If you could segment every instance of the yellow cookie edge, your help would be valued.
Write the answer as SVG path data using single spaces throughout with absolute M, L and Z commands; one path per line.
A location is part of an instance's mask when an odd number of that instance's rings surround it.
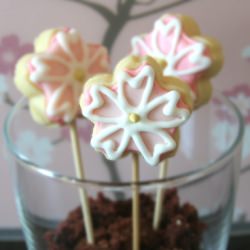
M 224 64 L 224 56 L 223 49 L 221 45 L 217 39 L 211 37 L 205 36 L 201 36 L 203 37 L 194 37 L 194 39 L 198 41 L 203 42 L 208 49 L 209 53 L 209 57 L 211 58 L 211 64 L 209 68 L 203 72 L 201 78 L 210 78 L 214 76 L 219 73 L 219 72 L 222 68 Z
M 46 114 L 46 103 L 45 96 L 41 95 L 37 95 L 29 99 L 29 106 L 31 115 L 34 121 L 38 123 L 39 124 L 48 126 L 49 125 L 53 124 L 54 123 L 50 120 L 49 119 Z
M 57 28 L 53 28 L 55 29 L 50 29 L 46 30 L 39 34 L 37 38 L 35 38 L 34 45 L 34 49 L 36 53 L 40 53 L 44 52 L 48 49 L 50 42 L 52 38 L 53 37 L 61 30 Z
M 30 98 L 36 95 L 40 95 L 42 93 L 40 89 L 37 87 L 35 85 L 30 79 L 30 73 L 28 67 L 29 67 L 29 63 L 31 60 L 33 56 L 33 54 L 27 54 L 19 59 L 16 65 L 15 69 L 14 78 L 14 82 L 18 90 L 25 96 L 29 98 Z

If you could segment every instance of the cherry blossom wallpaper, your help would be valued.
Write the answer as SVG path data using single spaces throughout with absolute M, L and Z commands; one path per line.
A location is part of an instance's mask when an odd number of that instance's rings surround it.
M 1 3 L 0 16 L 0 122 L 1 131 L 6 114 L 20 97 L 13 85 L 12 77 L 17 59 L 22 55 L 32 51 L 34 37 L 44 29 L 61 26 L 74 27 L 81 31 L 88 41 L 101 42 L 108 48 L 113 65 L 130 51 L 130 39 L 133 35 L 150 31 L 154 21 L 161 15 L 167 12 L 176 13 L 182 13 L 193 16 L 201 26 L 202 31 L 215 37 L 223 44 L 225 56 L 225 65 L 220 75 L 213 80 L 213 84 L 234 102 L 240 108 L 246 125 L 242 153 L 242 168 L 235 220 L 240 221 L 250 221 L 250 201 L 247 197 L 250 179 L 250 30 L 245 31 L 242 27 L 250 27 L 250 16 L 248 12 L 250 8 L 250 2 L 242 2 L 240 6 L 233 0 L 104 0 L 42 0 L 12 0 Z M 15 227 L 19 225 L 15 210 L 14 197 L 11 185 L 11 178 L 8 170 L 6 153 L 0 154 L 0 194 L 1 198 L 0 209 L 0 228 L 7 227 Z M 51 150 L 53 146 L 49 138 L 41 138 L 33 131 L 25 130 L 18 139 L 18 146 L 29 155 L 34 157 L 45 166 L 48 166 L 51 160 Z M 217 148 L 223 147 L 223 141 L 216 141 L 216 134 L 223 133 L 229 121 L 225 120 L 214 128 L 214 136 Z M 91 125 L 87 124 L 79 128 L 82 139 L 87 142 L 89 141 Z M 58 142 L 69 139 L 68 130 L 62 129 Z M 106 162 L 111 174 L 115 174 L 115 167 Z M 0 136 L 0 145 L 4 153 L 4 148 L 2 136 Z

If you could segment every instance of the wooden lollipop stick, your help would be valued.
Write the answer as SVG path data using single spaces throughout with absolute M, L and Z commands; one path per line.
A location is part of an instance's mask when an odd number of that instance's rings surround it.
M 157 190 L 155 205 L 153 222 L 153 226 L 154 230 L 157 230 L 159 227 L 161 219 L 162 213 L 162 206 L 164 195 L 164 188 L 160 187 Z M 165 160 L 161 163 L 160 168 L 159 175 L 159 179 L 162 179 L 166 177 L 167 176 L 168 166 L 168 162 L 169 161 Z
M 82 179 L 86 178 L 85 177 L 83 164 L 81 156 L 80 147 L 77 130 L 76 123 L 74 120 L 69 126 L 70 130 L 70 134 L 72 149 L 73 156 L 75 164 L 76 174 L 77 178 Z M 79 188 L 79 192 L 82 211 L 84 220 L 84 225 L 88 244 L 94 244 L 94 238 L 93 229 L 92 218 L 90 210 L 89 202 L 86 190 L 82 188 Z
M 137 185 L 133 185 L 132 190 L 133 194 L 132 213 L 132 229 L 133 235 L 132 242 L 133 250 L 139 250 L 140 248 L 140 206 L 139 191 L 140 193 L 139 186 Z M 133 156 L 133 161 L 132 180 L 134 182 L 139 182 L 140 178 L 139 177 L 139 156 L 137 153 L 133 153 L 132 158 Z

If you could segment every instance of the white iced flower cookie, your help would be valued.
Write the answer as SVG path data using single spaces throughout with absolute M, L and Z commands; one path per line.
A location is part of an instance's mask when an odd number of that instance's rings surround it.
M 177 147 L 178 127 L 186 121 L 191 113 L 192 107 L 191 93 L 187 85 L 174 78 L 170 78 L 162 76 L 162 65 L 160 65 L 153 59 L 149 57 L 143 57 L 129 56 L 121 61 L 116 67 L 113 75 L 109 74 L 98 75 L 92 78 L 87 81 L 82 95 L 80 101 L 83 115 L 88 119 L 94 123 L 94 129 L 91 141 L 91 145 L 97 150 L 103 152 L 108 159 L 113 160 L 118 159 L 128 152 L 137 152 L 142 155 L 146 162 L 151 165 L 156 165 L 163 159 L 176 151 Z
M 200 35 L 200 31 L 198 26 L 194 20 L 190 17 L 181 15 L 174 15 L 166 14 L 155 22 L 153 30 L 149 33 L 136 36 L 132 38 L 131 42 L 132 50 L 132 54 L 141 56 L 148 55 L 153 57 L 159 61 L 163 60 L 167 63 L 163 71 L 164 76 L 170 76 L 177 77 L 186 82 L 190 86 L 195 104 L 196 108 L 208 101 L 211 95 L 211 85 L 209 81 L 210 77 L 215 75 L 221 68 L 223 59 L 221 47 L 215 39 L 210 38 Z
M 17 87 L 25 96 L 29 98 L 29 103 L 32 116 L 34 120 L 41 124 L 68 124 L 80 114 L 79 97 L 85 82 L 88 78 L 97 73 L 109 72 L 109 59 L 107 51 L 102 45 L 96 44 L 87 44 L 82 38 L 79 32 L 72 28 L 63 28 L 59 29 L 52 29 L 42 32 L 35 41 L 34 45 L 35 49 L 35 53 L 26 55 L 19 60 L 16 67 L 15 78 L 15 82 Z

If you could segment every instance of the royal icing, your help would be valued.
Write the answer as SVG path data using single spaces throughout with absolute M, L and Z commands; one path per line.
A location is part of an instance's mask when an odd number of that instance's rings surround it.
M 108 57 L 106 49 L 100 45 L 91 44 L 87 44 L 83 42 L 78 32 L 74 29 L 59 30 L 52 38 L 46 51 L 34 54 L 30 62 L 29 68 L 30 72 L 29 79 L 43 91 L 46 99 L 46 113 L 49 119 L 55 122 L 64 123 L 68 123 L 73 120 L 79 111 L 79 105 L 78 101 L 84 82 L 91 76 L 96 73 L 107 72 L 109 68 Z
M 152 32 L 148 34 L 133 37 L 131 41 L 132 49 L 132 54 L 137 55 L 149 55 L 158 59 L 166 61 L 166 66 L 163 72 L 165 76 L 174 76 L 183 80 L 189 84 L 194 92 L 196 87 L 197 79 L 201 73 L 209 68 L 211 64 L 211 59 L 208 54 L 208 50 L 206 46 L 203 42 L 192 39 L 184 32 L 181 21 L 177 16 L 166 15 L 155 22 L 154 28 Z
M 188 109 L 179 105 L 180 101 L 180 94 L 175 90 L 166 91 L 166 89 L 161 88 L 156 81 L 154 69 L 149 65 L 144 65 L 135 71 L 131 72 L 127 69 L 120 70 L 114 76 L 112 86 L 106 86 L 98 84 L 98 80 L 84 91 L 81 100 L 82 111 L 84 116 L 95 124 L 94 131 L 91 141 L 91 145 L 97 150 L 103 152 L 108 159 L 115 160 L 119 158 L 127 151 L 138 152 L 142 155 L 146 162 L 152 165 L 158 164 L 161 160 L 162 155 L 174 150 L 177 144 L 173 138 L 173 133 L 177 127 L 187 120 L 190 113 Z

